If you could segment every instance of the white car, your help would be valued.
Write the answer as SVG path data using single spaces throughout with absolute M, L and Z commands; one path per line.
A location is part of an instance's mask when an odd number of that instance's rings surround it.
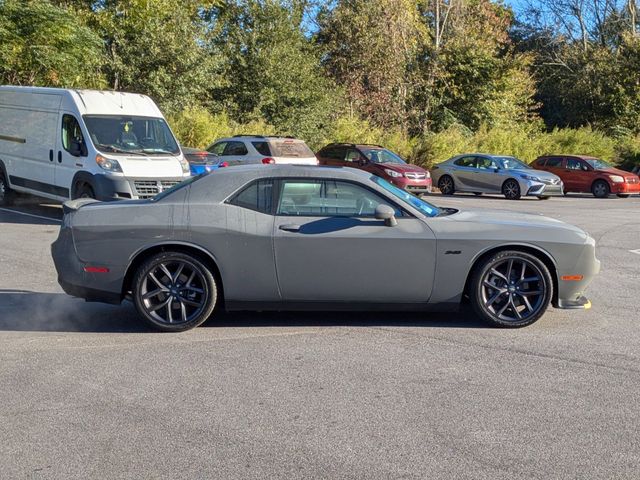
M 318 165 L 318 160 L 313 152 L 304 141 L 290 137 L 247 135 L 237 135 L 233 137 L 220 139 L 208 147 L 207 151 L 218 155 L 228 166 L 250 164 L 289 164 Z
M 148 96 L 121 92 L 29 87 L 0 86 L 0 204 L 9 203 L 14 191 L 61 201 L 83 197 L 110 200 L 149 198 L 181 182 L 190 175 L 189 167 L 172 132 L 156 104 Z

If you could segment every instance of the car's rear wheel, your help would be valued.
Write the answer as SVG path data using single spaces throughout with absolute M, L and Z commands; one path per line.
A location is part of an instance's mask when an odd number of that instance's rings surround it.
M 3 172 L 0 169 L 0 205 L 4 205 L 7 206 L 12 204 L 13 200 L 13 193 L 10 188 L 5 176 Z
M 503 251 L 492 255 L 476 267 L 470 285 L 470 299 L 475 312 L 482 318 L 495 326 L 516 328 L 530 325 L 539 319 L 545 312 L 553 295 L 553 282 L 549 270 L 543 262 L 533 255 L 518 251 Z
M 481 192 L 474 192 L 472 193 L 476 196 L 482 196 L 483 193 Z
M 448 175 L 443 175 L 438 182 L 438 187 L 443 195 L 453 195 L 455 192 L 455 188 L 454 181 L 452 177 Z
M 152 326 L 160 331 L 175 332 L 184 331 L 199 326 L 210 317 L 216 305 L 218 288 L 214 276 L 201 259 L 195 256 L 178 252 L 163 252 L 153 256 L 143 263 L 136 272 L 133 282 L 134 303 L 141 316 Z
M 521 198 L 521 194 L 520 187 L 517 181 L 513 179 L 509 179 L 504 182 L 502 188 L 502 192 L 506 199 L 513 200 L 517 200 Z
M 539 196 L 537 197 L 541 200 L 547 200 L 551 197 L 549 196 Z
M 605 198 L 609 196 L 610 192 L 610 188 L 607 182 L 603 180 L 596 180 L 592 186 L 592 194 L 597 198 Z

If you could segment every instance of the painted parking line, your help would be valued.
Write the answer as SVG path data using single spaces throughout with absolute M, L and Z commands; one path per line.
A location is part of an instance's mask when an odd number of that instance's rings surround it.
M 50 221 L 61 222 L 61 220 L 55 218 L 37 215 L 10 209 L 2 208 L 0 208 L 0 211 L 2 211 L 10 213 L 22 215 L 39 219 Z
M 640 249 L 636 249 L 634 250 L 629 250 L 630 253 L 634 253 L 635 254 L 640 255 Z

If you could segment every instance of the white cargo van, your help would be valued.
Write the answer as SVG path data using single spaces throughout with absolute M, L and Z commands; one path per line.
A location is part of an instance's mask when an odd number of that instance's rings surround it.
M 72 198 L 87 197 L 105 200 L 148 198 L 180 182 L 189 175 L 189 167 L 174 136 L 159 109 L 149 97 L 138 94 L 107 91 L 75 90 L 48 88 L 0 86 L 0 203 L 9 201 L 11 190 L 63 201 Z

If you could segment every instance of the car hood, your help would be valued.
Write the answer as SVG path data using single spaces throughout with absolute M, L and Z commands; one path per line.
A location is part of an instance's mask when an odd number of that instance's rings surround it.
M 603 173 L 611 175 L 618 175 L 624 177 L 624 178 L 629 177 L 636 177 L 637 175 L 630 172 L 611 167 L 611 168 L 602 169 L 596 170 L 596 172 Z
M 426 170 L 416 165 L 408 164 L 383 163 L 382 163 L 376 163 L 375 165 L 381 168 L 393 170 L 402 173 L 409 172 L 426 173 Z
M 532 169 L 514 169 L 513 171 L 517 173 L 521 173 L 537 177 L 543 180 L 555 180 L 560 181 L 560 177 L 550 172 L 540 170 Z
M 587 234 L 580 228 L 562 221 L 541 215 L 528 213 L 494 210 L 468 210 L 466 211 L 460 211 L 448 217 L 452 222 L 475 224 L 479 228 L 494 228 L 499 230 L 507 236 L 510 229 L 519 230 L 525 229 L 539 232 L 540 236 L 544 237 L 544 232 L 561 230 L 587 237 Z

